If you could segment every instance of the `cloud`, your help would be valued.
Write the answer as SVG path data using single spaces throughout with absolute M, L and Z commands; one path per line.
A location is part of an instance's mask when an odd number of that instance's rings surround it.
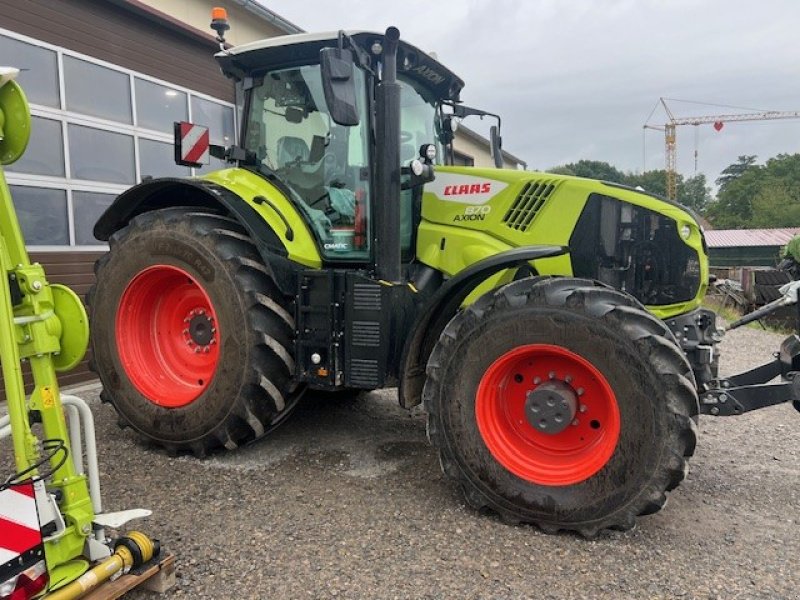
M 774 0 L 759 6 L 742 0 L 697 2 L 688 0 L 544 0 L 524 2 L 517 0 L 467 0 L 455 2 L 323 0 L 279 1 L 264 4 L 309 31 L 343 28 L 381 30 L 391 24 L 399 26 L 403 37 L 424 50 L 437 52 L 438 58 L 466 81 L 463 100 L 503 115 L 505 148 L 538 169 L 584 158 L 605 160 L 624 170 L 642 169 L 642 124 L 659 96 L 780 110 L 800 109 L 800 60 L 796 29 L 800 18 L 800 4 L 791 0 Z M 699 167 L 712 180 L 740 154 L 756 154 L 765 159 L 779 152 L 800 152 L 800 120 L 728 125 L 718 135 L 710 127 L 698 132 Z M 694 132 L 691 127 L 678 129 L 678 169 L 689 176 L 694 173 Z M 663 168 L 663 137 L 653 131 L 647 138 L 647 168 Z M 719 108 L 675 104 L 682 114 L 714 114 Z

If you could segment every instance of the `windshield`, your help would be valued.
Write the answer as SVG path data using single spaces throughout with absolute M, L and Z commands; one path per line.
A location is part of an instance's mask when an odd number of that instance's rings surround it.
M 358 69 L 354 70 L 356 89 L 361 91 L 357 99 L 360 125 L 350 127 L 339 126 L 332 121 L 325 101 L 319 64 L 268 72 L 262 84 L 253 89 L 245 134 L 245 148 L 254 153 L 261 164 L 271 170 L 294 192 L 297 203 L 306 214 L 312 229 L 319 238 L 325 257 L 337 260 L 362 259 L 369 256 L 369 186 L 368 119 L 366 109 L 364 74 Z
M 437 152 L 437 162 L 441 164 L 443 156 L 435 125 L 438 118 L 437 106 L 433 100 L 429 101 L 423 96 L 424 90 L 408 80 L 399 79 L 401 90 L 401 165 L 406 166 L 414 159 L 419 157 L 420 148 L 424 145 L 435 144 Z M 413 235 L 420 212 L 419 202 L 422 188 L 401 190 L 400 230 L 401 250 L 405 259 L 409 259 L 412 253 Z M 411 177 L 407 174 L 404 179 Z
M 400 78 L 399 82 L 401 89 L 401 161 L 404 166 L 412 160 L 419 157 L 420 146 L 428 144 L 435 144 L 437 149 L 437 162 L 443 164 L 441 149 L 435 126 L 438 116 L 437 106 L 434 100 L 426 100 L 424 96 L 425 92 L 423 88 L 419 88 L 411 81 Z

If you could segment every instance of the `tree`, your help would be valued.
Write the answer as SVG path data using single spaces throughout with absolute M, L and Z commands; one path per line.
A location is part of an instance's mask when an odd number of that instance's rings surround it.
M 800 226 L 800 202 L 796 196 L 792 194 L 789 186 L 784 182 L 778 179 L 771 179 L 764 184 L 752 202 L 752 216 L 747 225 L 751 227 L 770 228 L 775 227 Z
M 699 214 L 704 214 L 709 204 L 712 200 L 710 187 L 707 186 L 706 178 L 704 174 L 700 173 L 685 180 L 682 185 L 678 185 L 678 201 L 682 204 L 690 208 Z
M 553 168 L 549 172 L 553 173 L 573 175 L 581 177 L 596 179 L 619 183 L 623 183 L 625 178 L 625 174 L 608 163 L 603 161 L 587 160 L 583 159 L 575 163 L 571 163 Z
M 721 192 L 728 185 L 744 174 L 749 169 L 755 166 L 757 155 L 740 155 L 737 162 L 730 165 L 721 172 L 720 176 L 715 182 Z
M 653 170 L 640 173 L 626 173 L 624 183 L 634 188 L 640 187 L 649 193 L 661 196 L 666 196 L 666 174 L 665 170 Z M 683 179 L 681 175 L 678 175 L 678 182 L 679 186 L 683 186 Z

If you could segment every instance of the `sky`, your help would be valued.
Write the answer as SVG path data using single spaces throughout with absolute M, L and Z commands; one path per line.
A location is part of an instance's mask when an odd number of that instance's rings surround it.
M 660 97 L 769 110 L 800 111 L 800 3 L 796 0 L 560 0 L 473 0 L 451 1 L 259 0 L 264 5 L 309 32 L 359 28 L 383 32 L 388 25 L 398 26 L 403 39 L 431 53 L 467 82 L 461 97 L 465 104 L 499 113 L 503 119 L 503 148 L 526 161 L 532 170 L 541 170 L 582 159 L 604 160 L 627 172 L 664 168 L 664 137 L 660 131 L 644 131 L 642 127 Z M 695 174 L 694 148 L 698 150 L 697 168 L 712 184 L 722 170 L 743 154 L 756 154 L 761 162 L 779 153 L 800 153 L 800 119 L 727 124 L 717 133 L 711 125 L 678 127 L 678 171 L 688 177 Z M 733 109 L 669 101 L 674 116 L 692 116 L 741 112 Z M 659 125 L 667 120 L 663 110 L 656 111 L 649 123 Z M 479 131 L 483 128 L 475 116 L 464 124 Z

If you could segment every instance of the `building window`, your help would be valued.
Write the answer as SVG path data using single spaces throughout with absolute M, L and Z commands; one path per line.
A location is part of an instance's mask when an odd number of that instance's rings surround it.
M 192 121 L 198 124 L 202 124 L 209 127 L 210 141 L 214 143 L 225 145 L 230 145 L 234 139 L 234 114 L 233 107 L 229 106 L 223 106 L 216 102 L 212 102 L 198 97 L 192 97 Z
M 167 133 L 172 133 L 174 121 L 188 121 L 187 94 L 167 86 L 136 78 L 135 83 L 137 115 L 137 126 Z
M 93 231 L 94 223 L 110 205 L 114 199 L 116 195 L 92 192 L 78 191 L 72 192 L 72 201 L 75 218 L 75 241 L 76 245 L 92 245 L 101 244 L 94 238 Z
M 462 153 L 458 151 L 454 150 L 453 152 L 454 166 L 464 166 L 473 167 L 475 163 L 474 159 L 472 156 Z
M 68 128 L 71 174 L 73 178 L 78 179 L 124 184 L 132 184 L 136 182 L 133 136 L 126 135 L 78 125 L 70 124 Z
M 5 169 L 27 244 L 35 250 L 103 246 L 93 236 L 94 223 L 117 195 L 144 178 L 167 176 L 184 177 L 224 167 L 225 163 L 216 159 L 204 169 L 191 169 L 174 164 L 173 121 L 189 120 L 210 128 L 212 142 L 227 145 L 236 144 L 236 111 L 234 105 L 160 80 L 0 28 L 0 56 L 12 57 L 13 66 L 23 69 L 17 79 L 25 89 L 31 106 L 32 122 L 31 138 L 26 152 L 20 160 Z
M 31 134 L 26 151 L 19 160 L 6 167 L 7 172 L 17 172 L 48 176 L 65 177 L 65 165 L 64 148 L 61 122 L 56 120 L 33 116 L 31 120 Z
M 66 110 L 124 123 L 132 123 L 130 80 L 128 74 L 65 55 L 64 60 L 64 74 L 66 97 Z
M 174 160 L 174 146 L 170 143 L 141 138 L 139 140 L 139 151 L 140 169 L 142 178 L 149 177 L 185 177 L 191 174 L 190 169 L 176 164 Z
M 51 107 L 60 107 L 57 56 L 55 51 L 47 49 L 4 36 L 0 35 L 0 55 L 13 66 L 21 70 L 17 80 L 25 89 L 26 95 L 30 102 Z
M 10 187 L 20 225 L 27 244 L 32 245 L 69 245 L 69 233 L 67 199 L 66 190 L 56 189 L 11 185 Z

